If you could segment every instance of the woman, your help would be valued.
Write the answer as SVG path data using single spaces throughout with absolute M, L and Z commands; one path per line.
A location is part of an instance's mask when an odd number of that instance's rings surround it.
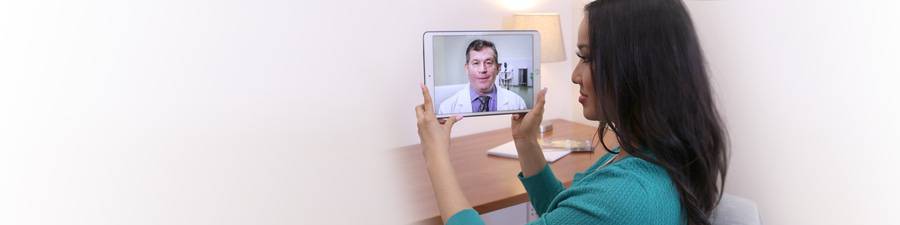
M 572 80 L 582 90 L 578 100 L 582 105 L 585 118 L 599 122 L 598 130 L 603 138 L 608 131 L 615 141 L 600 144 L 606 153 L 591 167 L 575 176 L 571 186 L 565 189 L 557 179 L 540 152 L 538 127 L 542 119 L 546 89 L 539 92 L 534 109 L 527 114 L 513 115 L 511 127 L 522 171 L 519 175 L 540 218 L 532 224 L 709 224 L 708 216 L 720 198 L 727 168 L 726 142 L 724 130 L 715 107 L 699 43 L 690 18 L 683 4 L 677 0 L 597 0 L 585 6 L 586 17 L 579 26 L 577 55 L 581 60 L 573 71 Z M 483 224 L 460 190 L 448 158 L 450 129 L 461 117 L 439 120 L 435 119 L 427 89 L 422 86 L 425 103 L 416 108 L 420 138 L 442 217 L 447 224 Z

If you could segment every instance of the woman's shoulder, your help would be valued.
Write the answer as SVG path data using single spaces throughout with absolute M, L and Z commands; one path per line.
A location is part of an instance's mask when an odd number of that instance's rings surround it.
M 677 224 L 681 217 L 680 197 L 667 172 L 661 167 L 651 162 L 635 157 L 628 157 L 606 167 L 593 171 L 585 171 L 584 176 L 570 187 L 569 198 L 578 195 L 592 199 L 593 204 L 605 210 L 624 217 L 633 217 L 634 221 L 641 221 L 640 218 L 650 215 L 656 219 L 654 223 L 661 221 L 670 221 L 676 223 L 663 223 L 667 224 Z
M 607 186 L 614 185 L 632 189 L 640 190 L 641 196 L 658 197 L 664 197 L 673 194 L 677 198 L 677 191 L 668 173 L 664 168 L 656 164 L 634 156 L 629 156 L 606 167 L 598 169 L 595 171 L 587 171 L 588 174 L 583 178 L 586 185 L 596 185 Z
M 599 169 L 597 172 L 598 175 L 615 176 L 624 176 L 636 178 L 639 180 L 648 181 L 671 182 L 669 175 L 663 167 L 647 160 L 634 156 L 627 156 L 625 158 L 613 163 L 607 167 Z

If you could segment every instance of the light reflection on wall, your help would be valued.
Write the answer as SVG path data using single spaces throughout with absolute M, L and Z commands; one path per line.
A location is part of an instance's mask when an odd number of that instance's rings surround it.
M 499 0 L 500 4 L 507 9 L 513 11 L 522 11 L 529 10 L 535 7 L 540 0 Z

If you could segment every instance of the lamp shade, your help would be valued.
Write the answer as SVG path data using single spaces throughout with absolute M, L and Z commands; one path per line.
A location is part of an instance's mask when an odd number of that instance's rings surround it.
M 526 13 L 524 14 L 514 14 L 513 19 L 513 29 L 524 30 L 537 30 L 541 36 L 541 62 L 557 62 L 566 60 L 561 31 L 559 14 L 555 13 Z

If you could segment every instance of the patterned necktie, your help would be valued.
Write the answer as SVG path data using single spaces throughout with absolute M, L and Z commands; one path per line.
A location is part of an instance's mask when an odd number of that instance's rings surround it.
M 477 97 L 481 104 L 479 110 L 479 112 L 486 112 L 489 110 L 489 106 L 490 96 L 480 96 L 478 97 Z

